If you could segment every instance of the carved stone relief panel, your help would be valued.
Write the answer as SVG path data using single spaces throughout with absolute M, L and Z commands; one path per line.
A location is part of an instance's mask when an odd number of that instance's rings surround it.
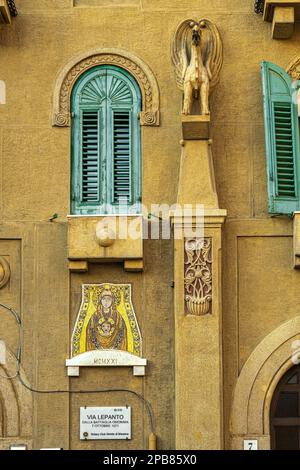
M 201 316 L 212 314 L 212 293 L 213 289 L 212 278 L 212 238 L 190 238 L 185 240 L 185 277 L 184 281 L 185 289 L 185 313 L 190 315 Z

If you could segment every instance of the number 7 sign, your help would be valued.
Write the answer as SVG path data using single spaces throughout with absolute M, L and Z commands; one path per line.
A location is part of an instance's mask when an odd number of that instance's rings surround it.
M 244 440 L 244 450 L 258 450 L 258 441 L 256 440 Z

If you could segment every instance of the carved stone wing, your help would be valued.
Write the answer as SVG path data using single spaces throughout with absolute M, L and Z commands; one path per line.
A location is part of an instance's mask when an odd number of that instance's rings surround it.
M 210 90 L 212 90 L 218 83 L 223 61 L 223 47 L 221 38 L 217 26 L 207 19 L 204 19 L 199 21 L 202 31 L 202 55 L 204 64 L 208 72 L 210 80 Z
M 191 55 L 191 37 L 192 33 L 191 24 L 195 24 L 195 20 L 189 19 L 184 21 L 178 26 L 173 40 L 171 54 L 173 63 L 175 68 L 176 78 L 177 85 L 180 90 L 183 90 L 184 80 L 187 68 L 189 64 Z

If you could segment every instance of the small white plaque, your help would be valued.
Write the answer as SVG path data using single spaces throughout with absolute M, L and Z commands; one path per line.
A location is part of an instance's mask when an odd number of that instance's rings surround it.
M 125 351 L 113 350 L 93 350 L 78 355 L 66 361 L 66 365 L 68 369 L 68 376 L 79 377 L 80 367 L 133 367 L 134 376 L 145 376 L 145 368 L 147 364 L 147 360 L 134 355 Z
M 80 408 L 80 440 L 131 440 L 131 407 L 110 408 L 106 407 L 96 408 L 86 407 L 84 408 Z
M 28 449 L 27 450 L 27 445 L 11 445 L 9 448 L 10 451 L 27 451 Z
M 244 450 L 258 450 L 258 440 L 244 440 Z

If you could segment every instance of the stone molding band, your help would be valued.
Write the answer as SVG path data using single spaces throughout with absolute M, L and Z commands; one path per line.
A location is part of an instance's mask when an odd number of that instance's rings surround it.
M 56 81 L 53 98 L 54 100 L 52 122 L 53 126 L 62 127 L 69 127 L 71 124 L 71 114 L 70 107 L 72 90 L 76 82 L 82 74 L 93 67 L 100 65 L 114 65 L 122 68 L 129 72 L 136 80 L 141 90 L 142 96 L 142 111 L 140 117 L 140 124 L 143 126 L 159 126 L 160 118 L 160 108 L 159 89 L 155 76 L 148 66 L 140 59 L 129 53 L 120 49 L 106 49 L 104 50 L 94 50 L 76 57 L 69 62 L 60 73 Z

